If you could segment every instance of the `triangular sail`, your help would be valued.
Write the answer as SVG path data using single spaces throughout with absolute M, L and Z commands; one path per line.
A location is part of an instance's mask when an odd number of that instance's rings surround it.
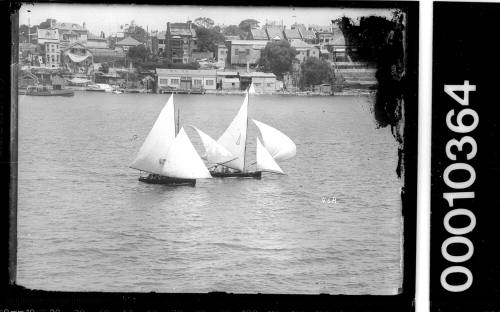
M 174 108 L 173 95 L 171 95 L 166 104 L 162 110 L 140 149 L 135 160 L 131 163 L 130 167 L 135 169 L 157 174 L 160 174 L 162 169 L 161 159 L 164 158 L 175 137 Z
M 206 158 L 208 162 L 215 164 L 220 164 L 225 163 L 232 160 L 236 158 L 223 146 L 213 139 L 208 135 L 194 126 L 190 126 L 196 130 L 201 139 L 205 149 L 206 153 Z
M 255 90 L 253 82 L 249 85 L 251 86 L 248 88 L 248 94 L 252 95 L 255 94 L 256 94 L 256 90 Z
M 258 121 L 252 119 L 253 121 L 259 129 L 261 133 L 263 141 L 263 144 L 272 157 L 277 160 L 285 160 L 291 158 L 296 155 L 296 145 L 290 138 L 280 131 L 268 125 Z
M 265 171 L 284 174 L 282 170 L 271 155 L 267 150 L 262 144 L 259 138 L 257 138 L 256 157 L 256 162 L 257 170 L 260 171 Z
M 226 163 L 224 165 L 228 167 L 242 171 L 244 170 L 245 160 L 245 149 L 247 133 L 247 127 L 248 93 L 247 93 L 244 100 L 242 105 L 238 113 L 229 126 L 217 141 L 221 145 L 225 147 L 236 159 Z
M 164 160 L 164 164 L 162 168 L 161 175 L 176 178 L 190 179 L 211 178 L 211 175 L 189 139 L 183 127 L 182 127 L 170 147 Z

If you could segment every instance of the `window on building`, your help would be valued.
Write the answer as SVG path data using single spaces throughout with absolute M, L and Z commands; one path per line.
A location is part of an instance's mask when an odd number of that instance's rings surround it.
M 51 62 L 55 62 L 54 55 L 52 55 L 51 58 Z
M 167 85 L 168 83 L 168 79 L 159 79 L 160 84 L 163 85 Z
M 261 83 L 254 83 L 255 88 L 256 87 L 260 87 L 261 85 Z
M 179 79 L 170 79 L 170 84 L 174 85 L 178 85 L 179 83 Z
M 271 83 L 267 83 L 267 87 L 272 87 L 273 84 Z
M 202 80 L 200 79 L 194 79 L 193 82 L 194 86 L 197 87 L 198 87 L 202 86 Z
M 238 55 L 239 53 L 239 49 L 235 49 L 235 55 Z
M 206 85 L 209 86 L 213 86 L 214 84 L 214 80 L 210 79 L 211 80 L 206 80 Z
M 249 55 L 250 53 L 250 49 L 246 49 L 246 54 Z

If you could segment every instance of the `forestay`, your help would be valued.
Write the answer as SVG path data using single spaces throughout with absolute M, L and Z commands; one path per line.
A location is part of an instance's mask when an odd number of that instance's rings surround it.
M 268 125 L 253 119 L 252 120 L 256 125 L 261 133 L 263 141 L 263 144 L 272 157 L 277 160 L 285 160 L 294 157 L 296 154 L 296 145 L 290 138 L 280 131 Z
M 260 140 L 261 139 L 257 138 L 256 155 L 256 162 L 257 170 L 260 171 L 265 171 L 284 174 L 282 170 L 271 155 L 263 145 Z
M 163 160 L 175 138 L 175 131 L 173 94 L 171 96 L 162 110 L 140 149 L 136 158 L 130 167 L 135 169 L 157 174 L 161 174 L 163 165 L 161 159 Z
M 206 153 L 206 158 L 209 163 L 218 164 L 223 164 L 236 158 L 223 146 L 213 139 L 208 135 L 199 129 L 193 126 L 191 127 L 196 130 L 201 139 L 205 149 Z
M 248 93 L 247 93 L 244 100 L 242 105 L 238 113 L 233 120 L 229 126 L 217 141 L 221 145 L 225 147 L 236 159 L 226 163 L 224 165 L 228 167 L 242 171 L 244 170 L 245 158 L 245 150 L 247 131 L 247 127 Z
M 211 175 L 189 139 L 183 127 L 182 127 L 170 147 L 166 155 L 161 173 L 161 175 L 176 178 L 190 179 L 207 178 L 211 178 Z

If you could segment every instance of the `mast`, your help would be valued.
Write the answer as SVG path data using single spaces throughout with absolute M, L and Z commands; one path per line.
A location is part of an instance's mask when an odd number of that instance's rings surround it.
M 243 158 L 243 172 L 245 172 L 246 160 L 246 150 L 247 146 L 248 128 L 248 105 L 247 106 L 247 111 L 246 126 L 245 139 L 244 153 Z M 249 104 L 250 99 L 249 88 L 247 89 L 248 97 L 248 104 Z
M 179 130 L 179 125 L 180 111 L 178 106 L 177 115 L 177 121 L 176 130 L 176 134 L 178 134 Z

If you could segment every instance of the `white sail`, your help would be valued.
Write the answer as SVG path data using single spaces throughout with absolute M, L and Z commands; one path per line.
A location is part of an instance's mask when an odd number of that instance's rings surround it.
M 130 166 L 132 168 L 156 174 L 160 174 L 163 166 L 160 160 L 164 158 L 175 137 L 174 109 L 173 96 L 172 94 L 162 110 L 140 149 L 136 158 Z
M 296 145 L 290 138 L 280 131 L 268 125 L 253 119 L 252 120 L 260 130 L 262 137 L 264 146 L 274 159 L 279 160 L 285 160 L 291 158 L 296 155 Z
M 256 90 L 255 90 L 253 82 L 252 82 L 248 89 L 248 94 L 252 95 L 255 94 L 256 94 Z
M 161 175 L 176 178 L 190 179 L 207 178 L 211 178 L 211 175 L 189 139 L 183 127 L 181 128 L 170 147 L 166 155 L 162 169 Z
M 247 93 L 244 100 L 242 105 L 238 113 L 229 126 L 217 141 L 221 145 L 225 147 L 236 159 L 226 163 L 224 165 L 228 167 L 242 171 L 244 170 L 245 158 L 245 150 L 247 131 L 247 121 L 248 99 L 248 93 Z
M 201 139 L 205 149 L 206 153 L 206 157 L 207 161 L 214 164 L 218 164 L 225 163 L 236 158 L 223 146 L 213 139 L 208 135 L 194 126 L 190 126 L 196 130 Z
M 262 144 L 259 138 L 257 138 L 256 157 L 256 162 L 257 170 L 260 171 L 265 171 L 284 174 L 282 170 L 271 155 L 267 150 Z

